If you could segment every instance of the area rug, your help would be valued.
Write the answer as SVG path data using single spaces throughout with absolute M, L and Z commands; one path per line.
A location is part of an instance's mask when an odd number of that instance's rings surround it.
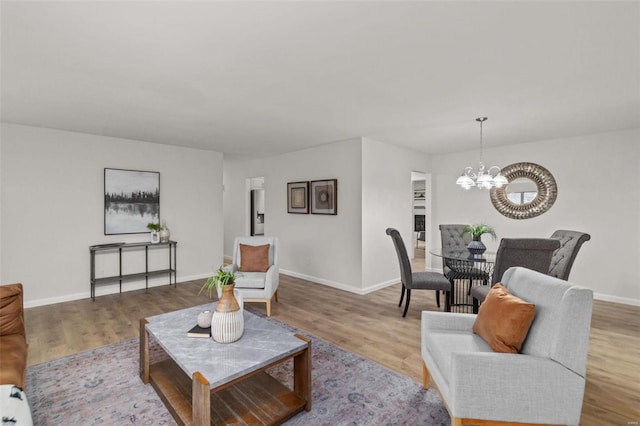
M 29 367 L 27 371 L 27 395 L 35 425 L 172 425 L 176 424 L 150 384 L 145 386 L 139 378 L 139 339 L 133 339 Z M 271 318 L 269 319 L 289 330 L 306 336 L 312 339 L 312 411 L 299 413 L 285 424 L 290 425 L 447 425 L 451 422 L 448 414 L 434 389 L 424 390 L 421 385 L 380 365 Z M 292 380 L 290 361 L 270 370 L 270 374 L 289 386 Z M 162 356 L 152 343 L 152 358 Z

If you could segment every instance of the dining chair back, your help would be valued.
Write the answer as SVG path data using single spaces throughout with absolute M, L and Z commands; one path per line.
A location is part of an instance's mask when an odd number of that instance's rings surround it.
M 583 243 L 590 240 L 590 235 L 582 232 L 566 230 L 556 230 L 550 238 L 560 240 L 560 247 L 554 251 L 551 261 L 550 269 L 548 274 L 554 277 L 564 280 L 568 280 L 570 272 L 578 252 Z
M 501 281 L 504 272 L 511 267 L 518 266 L 546 274 L 548 274 L 552 256 L 554 251 L 560 247 L 560 243 L 558 239 L 532 238 L 503 238 L 500 243 L 496 256 L 493 273 L 491 281 L 491 286 L 477 286 L 471 289 L 471 295 L 473 299 L 473 312 L 477 314 L 479 305 L 486 297 L 489 292 L 490 287 Z
M 463 235 L 463 231 L 467 225 L 461 224 L 440 224 L 439 228 L 441 236 L 441 241 L 442 253 L 453 252 L 460 252 L 467 253 L 467 246 L 472 238 L 470 233 Z M 453 287 L 455 279 L 468 280 L 468 287 L 467 294 L 470 294 L 471 288 L 473 284 L 473 280 L 481 280 L 486 285 L 489 277 L 482 269 L 476 268 L 456 268 L 454 264 L 447 260 L 446 256 L 442 256 L 442 265 L 443 273 L 450 281 Z

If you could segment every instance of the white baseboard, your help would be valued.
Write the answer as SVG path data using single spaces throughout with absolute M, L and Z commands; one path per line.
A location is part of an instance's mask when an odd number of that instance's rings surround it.
M 381 283 L 379 283 L 364 289 L 357 288 L 341 283 L 335 282 L 321 278 L 299 273 L 292 271 L 280 269 L 280 273 L 286 275 L 324 285 L 341 290 L 360 295 L 365 295 L 372 292 L 389 286 L 398 283 L 400 278 Z
M 56 297 L 24 301 L 24 308 L 28 308 L 54 304 L 90 298 L 90 288 L 88 291 Z M 119 293 L 119 284 L 114 284 L 96 286 L 96 297 Z M 123 284 L 123 292 L 144 289 L 145 285 L 144 281 L 129 281 Z M 177 280 L 178 283 L 182 283 L 195 280 L 208 278 L 212 273 L 207 273 L 205 274 L 199 274 L 188 276 L 178 276 Z M 149 282 L 149 288 L 168 285 L 167 282 L 159 283 L 161 282 L 155 283 Z
M 363 294 L 368 294 L 375 291 L 394 285 L 400 283 L 401 280 L 399 276 L 398 278 L 393 279 L 367 287 L 363 289 Z
M 602 301 L 629 305 L 636 306 L 640 306 L 640 300 L 636 299 L 626 298 L 614 296 L 598 293 L 594 293 L 594 299 Z
M 282 269 L 279 271 L 283 274 L 302 279 L 341 290 L 360 295 L 365 295 L 370 293 L 395 284 L 399 282 L 399 278 L 379 283 L 362 289 L 317 277 Z M 56 297 L 24 301 L 24 307 L 27 308 L 48 305 L 90 298 L 90 288 L 86 290 L 88 291 Z M 640 300 L 636 299 L 613 296 L 599 293 L 595 293 L 593 299 L 614 303 L 636 306 L 640 306 Z M 120 291 L 118 284 L 96 286 L 96 297 L 111 294 L 116 294 Z M 208 278 L 212 273 L 205 273 L 186 276 L 178 276 L 179 283 Z M 144 282 L 136 282 L 126 282 L 126 291 L 131 291 L 145 288 Z M 167 285 L 165 281 L 164 283 L 150 283 L 149 288 Z M 443 272 L 436 269 L 431 269 L 435 272 Z

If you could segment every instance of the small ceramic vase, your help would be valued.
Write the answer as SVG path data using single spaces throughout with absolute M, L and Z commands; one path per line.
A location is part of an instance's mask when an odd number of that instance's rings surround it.
M 467 247 L 468 251 L 473 255 L 481 255 L 486 251 L 486 247 L 480 239 L 478 236 L 477 240 L 474 236 L 474 239 L 470 242 L 469 243 Z

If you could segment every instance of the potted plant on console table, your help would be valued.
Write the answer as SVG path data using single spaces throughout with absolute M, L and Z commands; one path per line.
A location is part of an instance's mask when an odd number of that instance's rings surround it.
M 151 232 L 151 236 L 150 234 L 151 239 L 151 243 L 160 243 L 159 232 L 161 228 L 159 224 L 155 223 L 148 223 L 147 227 Z
M 495 241 L 496 235 L 495 230 L 491 226 L 483 224 L 475 224 L 473 225 L 467 225 L 463 230 L 461 235 L 472 234 L 472 241 L 468 244 L 467 248 L 469 252 L 473 255 L 481 255 L 486 251 L 486 247 L 481 240 L 481 235 L 488 234 L 492 236 Z
M 200 293 L 206 289 L 210 297 L 212 297 L 214 288 L 219 287 L 221 291 L 219 301 L 211 319 L 211 331 L 212 337 L 216 342 L 223 343 L 230 343 L 239 340 L 243 333 L 244 329 L 244 322 L 243 311 L 234 294 L 235 280 L 235 272 L 220 267 L 214 276 L 208 278 L 201 288 Z

